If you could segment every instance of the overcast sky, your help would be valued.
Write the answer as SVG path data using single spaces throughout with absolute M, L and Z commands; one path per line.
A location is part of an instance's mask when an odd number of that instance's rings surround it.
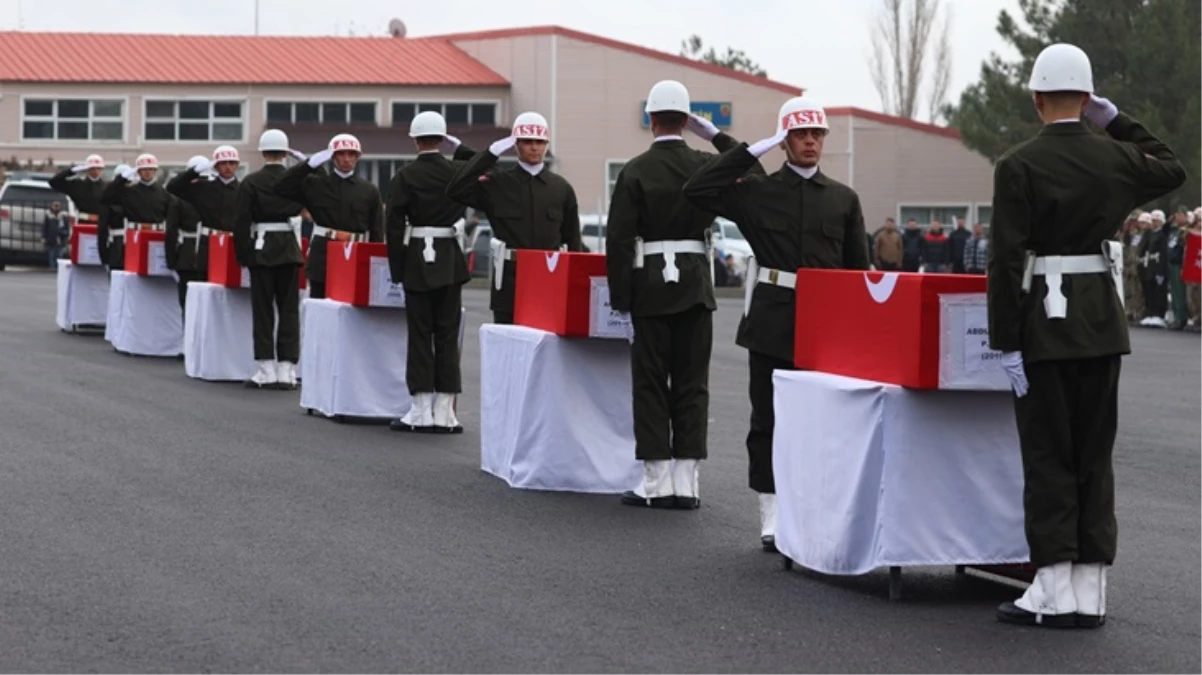
M 882 109 L 867 67 L 873 11 L 882 0 L 698 0 L 676 3 L 660 3 L 641 0 L 525 0 L 518 2 L 488 0 L 260 0 L 260 34 L 291 35 L 385 35 L 390 18 L 402 18 L 411 36 L 534 25 L 555 24 L 677 54 L 681 39 L 695 33 L 722 49 L 727 45 L 744 50 L 776 79 L 805 88 L 825 105 Z M 253 34 L 255 29 L 255 0 L 0 0 L 0 30 L 136 32 L 207 34 Z M 1018 0 L 943 0 L 952 11 L 954 61 L 951 99 L 977 78 L 981 62 L 994 50 L 1009 54 L 995 31 L 997 16 L 1003 8 L 1017 15 Z

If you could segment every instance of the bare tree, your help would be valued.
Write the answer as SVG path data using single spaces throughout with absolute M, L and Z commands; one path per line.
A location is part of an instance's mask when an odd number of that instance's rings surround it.
M 948 91 L 951 77 L 950 16 L 945 14 L 935 42 L 931 41 L 943 7 L 942 0 L 881 0 L 873 38 L 872 53 L 869 60 L 871 77 L 887 113 L 914 119 L 919 113 L 920 96 L 929 75 L 931 82 L 927 94 L 929 120 L 938 115 Z M 929 53 L 934 60 L 928 65 Z

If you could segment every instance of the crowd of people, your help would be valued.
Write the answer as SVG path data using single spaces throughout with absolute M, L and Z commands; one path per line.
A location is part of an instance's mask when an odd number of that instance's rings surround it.
M 1202 236 L 1202 206 L 1190 211 L 1181 208 L 1169 218 L 1160 210 L 1132 213 L 1115 236 L 1124 247 L 1124 287 L 1127 316 L 1131 324 L 1177 330 L 1201 331 L 1199 314 L 1202 307 L 1202 287 L 1197 283 L 1183 281 L 1183 271 L 1189 265 L 1198 265 L 1198 260 L 1185 261 L 1185 252 L 1189 235 Z

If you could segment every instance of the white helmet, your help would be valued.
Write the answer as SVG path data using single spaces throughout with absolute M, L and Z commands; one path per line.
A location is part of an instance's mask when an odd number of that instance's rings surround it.
M 341 151 L 351 151 L 361 154 L 361 145 L 358 139 L 354 135 L 343 133 L 333 137 L 329 143 L 329 150 L 336 152 Z
M 534 112 L 524 112 L 515 119 L 512 129 L 512 136 L 517 139 L 527 139 L 549 141 L 549 127 L 546 120 L 541 114 Z
M 814 101 L 808 98 L 799 96 L 790 99 L 784 103 L 780 109 L 778 117 L 779 121 L 779 130 L 787 132 L 796 129 L 808 128 L 829 129 L 824 109 Z
M 227 145 L 223 145 L 215 148 L 213 155 L 213 160 L 215 163 L 226 162 L 233 162 L 240 163 L 239 153 L 233 146 Z
M 153 154 L 145 153 L 140 155 L 136 158 L 135 165 L 136 169 L 140 170 L 145 169 L 158 169 L 158 164 L 157 159 Z
M 105 163 L 102 157 L 97 154 L 90 154 L 85 161 L 85 166 L 90 169 L 93 168 L 99 168 L 103 169 L 105 167 Z
M 1144 212 L 1139 215 L 1137 219 L 1139 223 L 1150 224 L 1152 221 L 1152 216 L 1149 212 Z
M 645 109 L 646 113 L 670 111 L 679 112 L 687 114 L 691 112 L 689 93 L 684 85 L 674 80 L 664 80 L 655 84 L 651 89 L 646 102 Z
M 1165 222 L 1166 218 L 1164 212 L 1158 209 L 1156 209 L 1151 212 L 1151 220 L 1155 222 Z
M 263 132 L 260 137 L 258 147 L 258 151 L 263 152 L 287 152 L 289 149 L 289 140 L 285 132 L 277 129 L 268 129 Z
M 196 155 L 187 160 L 186 167 L 189 169 L 194 169 L 204 163 L 208 161 L 208 158 L 202 155 Z
M 1045 92 L 1064 91 L 1093 93 L 1093 81 L 1090 60 L 1083 50 L 1073 45 L 1062 43 L 1058 43 L 1045 48 L 1038 56 L 1034 63 L 1028 87 L 1032 92 Z
M 440 113 L 433 111 L 423 111 L 415 116 L 411 122 L 409 135 L 411 138 L 445 136 L 447 132 L 447 126 L 444 118 Z

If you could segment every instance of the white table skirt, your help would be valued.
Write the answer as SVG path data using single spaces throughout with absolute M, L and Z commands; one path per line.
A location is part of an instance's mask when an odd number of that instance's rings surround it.
M 176 357 L 183 352 L 183 321 L 179 307 L 176 283 L 172 277 L 150 276 L 142 277 L 130 272 L 115 270 L 111 274 L 105 337 L 118 351 L 134 355 Z
M 521 326 L 486 324 L 480 328 L 481 396 L 481 468 L 518 488 L 612 494 L 635 488 L 642 479 L 642 464 L 636 460 L 633 433 L 630 346 L 626 341 L 562 338 L 551 333 Z
M 774 469 L 778 503 L 777 549 L 800 565 L 827 574 L 864 574 L 878 567 L 899 566 L 1019 563 L 1029 560 L 1023 525 L 1023 476 L 1011 396 L 1002 392 L 920 391 L 829 374 L 777 370 L 774 375 L 775 400 Z
M 327 299 L 306 299 L 302 301 L 301 407 L 328 416 L 347 416 L 369 418 L 399 418 L 409 410 L 411 402 L 406 382 L 407 327 L 405 310 L 396 308 L 359 307 Z M 461 351 L 464 337 L 465 311 L 461 309 L 459 345 Z
M 59 259 L 57 270 L 57 294 L 56 323 L 62 330 L 73 331 L 79 325 L 105 325 L 107 318 L 110 285 L 106 269 L 98 265 L 74 265 L 69 259 Z
M 246 381 L 254 374 L 256 367 L 254 359 L 252 301 L 249 289 L 231 288 L 208 282 L 193 282 L 188 285 L 188 291 L 184 331 L 184 352 L 185 372 L 190 377 L 211 381 Z M 303 293 L 302 291 L 301 322 L 303 327 Z

